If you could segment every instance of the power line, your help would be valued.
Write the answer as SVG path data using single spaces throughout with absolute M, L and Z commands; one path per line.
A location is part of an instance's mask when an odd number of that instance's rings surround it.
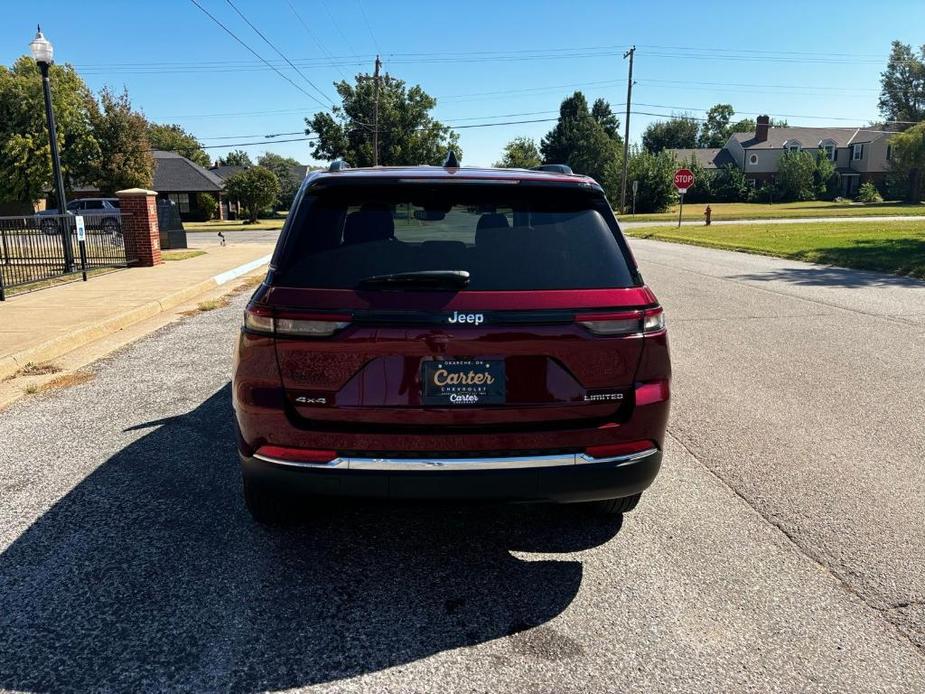
M 333 101 L 292 62 L 288 57 L 255 26 L 231 0 L 226 0 L 226 2 L 241 18 L 272 49 L 316 91 L 333 105 Z
M 330 65 L 338 71 L 344 81 L 348 81 L 347 76 L 335 62 L 333 58 L 326 48 L 297 11 L 290 0 L 286 0 L 287 4 L 305 31 L 326 57 Z
M 285 80 L 305 95 L 320 104 L 327 110 L 328 106 L 322 102 L 315 96 L 305 90 L 286 75 L 262 57 L 219 20 L 210 13 L 196 0 L 190 0 L 191 2 L 241 45 L 260 60 L 265 63 Z
M 329 6 L 325 0 L 320 0 L 321 3 L 333 26 L 340 36 L 344 43 L 351 52 L 355 53 L 355 50 L 348 39 L 331 11 Z
M 372 27 L 367 14 L 363 5 L 362 0 L 356 0 L 356 3 L 359 8 L 363 18 L 364 22 L 378 54 L 382 52 L 377 40 L 372 29 Z

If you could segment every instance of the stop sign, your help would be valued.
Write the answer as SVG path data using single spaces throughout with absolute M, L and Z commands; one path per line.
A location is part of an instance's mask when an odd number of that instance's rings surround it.
M 676 171 L 674 175 L 674 185 L 680 192 L 685 193 L 687 189 L 693 186 L 694 182 L 694 176 L 692 172 L 685 168 L 683 168 Z

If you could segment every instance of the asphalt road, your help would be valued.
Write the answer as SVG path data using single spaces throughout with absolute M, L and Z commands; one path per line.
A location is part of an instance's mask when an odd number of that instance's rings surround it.
M 224 232 L 226 243 L 275 243 L 281 230 L 262 230 L 228 231 Z M 187 237 L 188 246 L 192 248 L 215 246 L 220 244 L 221 239 L 216 232 L 208 231 L 206 232 L 188 232 Z
M 646 275 L 667 305 L 675 360 L 674 408 L 663 473 L 624 524 L 587 520 L 566 509 L 342 505 L 291 529 L 268 529 L 253 525 L 241 504 L 229 406 L 229 359 L 244 299 L 172 325 L 94 365 L 95 380 L 66 390 L 26 398 L 0 414 L 0 686 L 17 690 L 252 691 L 315 687 L 333 691 L 898 691 L 925 691 L 923 624 L 923 408 L 925 284 L 712 250 L 632 241 Z

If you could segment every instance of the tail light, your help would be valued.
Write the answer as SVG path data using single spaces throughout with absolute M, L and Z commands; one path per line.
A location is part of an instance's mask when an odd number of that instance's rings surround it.
M 600 313 L 578 314 L 575 319 L 577 323 L 596 335 L 606 336 L 656 333 L 665 329 L 665 319 L 663 309 L 659 307 L 642 311 L 634 311 L 615 313 Z
M 280 337 L 327 337 L 349 325 L 351 316 L 346 315 L 322 314 L 275 314 L 270 308 L 253 306 L 245 310 L 244 317 L 244 325 L 245 329 L 252 332 Z

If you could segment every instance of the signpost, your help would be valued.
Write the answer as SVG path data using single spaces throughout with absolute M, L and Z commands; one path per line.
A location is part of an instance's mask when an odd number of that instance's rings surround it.
M 81 262 L 82 278 L 85 282 L 87 279 L 86 254 L 86 230 L 83 216 L 77 215 L 75 218 L 76 232 L 79 249 L 80 260 Z M 64 228 L 67 228 L 66 223 Z
M 636 196 L 637 196 L 639 181 L 637 180 L 633 180 L 632 183 L 633 202 L 632 205 L 632 215 L 635 216 Z
M 680 194 L 680 200 L 678 226 L 680 229 L 683 210 L 683 206 L 684 196 L 689 188 L 694 185 L 694 175 L 689 169 L 683 168 L 675 172 L 673 181 Z

